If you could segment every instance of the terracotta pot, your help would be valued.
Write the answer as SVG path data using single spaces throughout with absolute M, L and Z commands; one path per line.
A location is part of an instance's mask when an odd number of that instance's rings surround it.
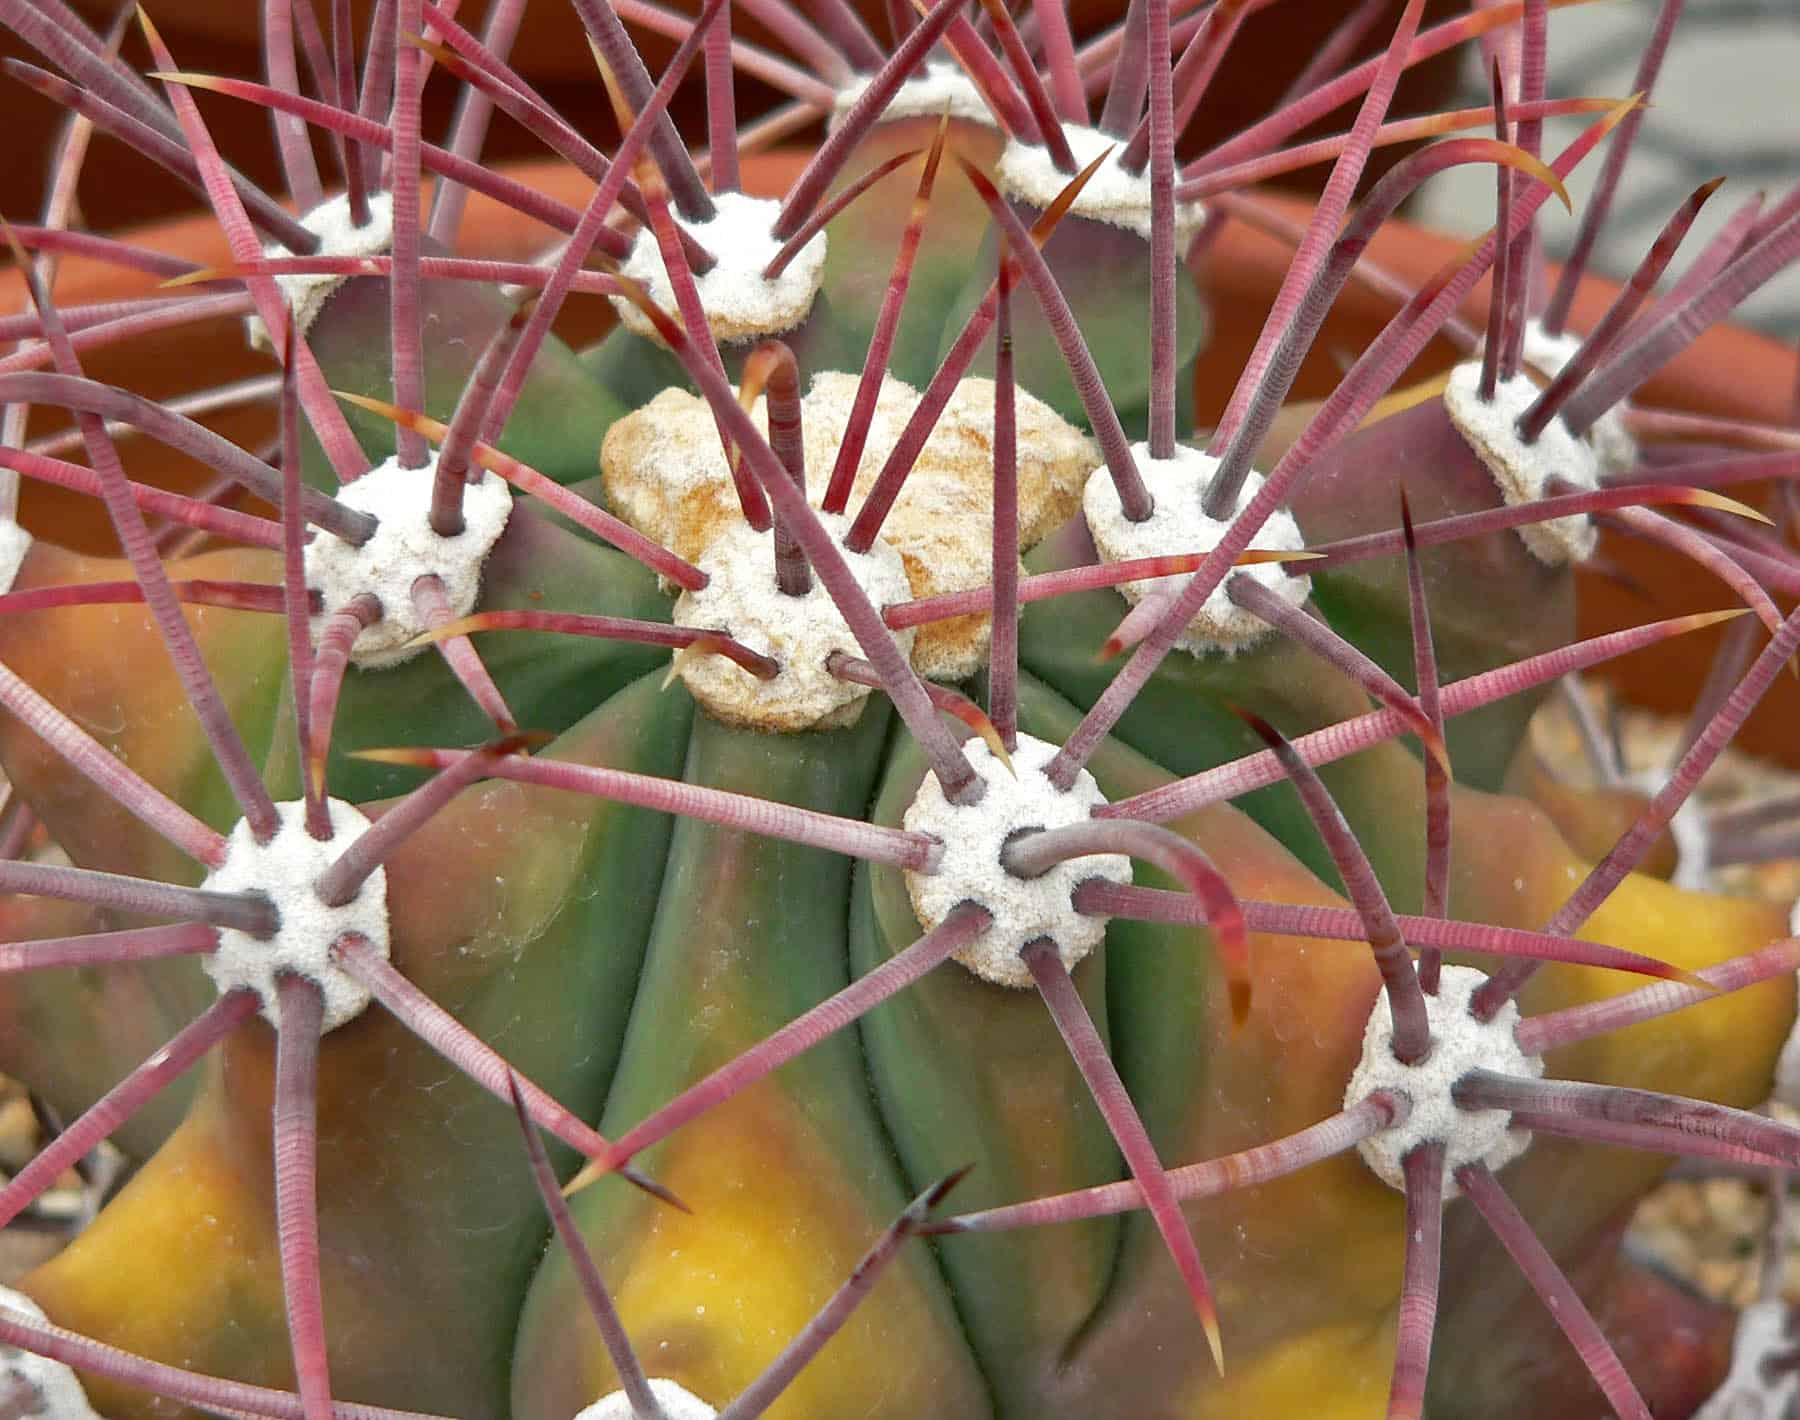
M 1266 113 L 1341 16 L 1338 5 L 1288 3 L 1249 17 L 1188 131 L 1184 152 L 1197 152 Z M 531 4 L 511 56 L 514 66 L 544 93 L 558 112 L 571 114 L 595 142 L 610 143 L 613 133 L 576 12 L 570 4 Z M 261 3 L 257 0 L 156 0 L 149 11 L 182 67 L 212 73 L 260 75 Z M 194 198 L 183 186 L 156 173 L 125 146 L 102 140 L 90 150 L 82 194 L 89 222 L 103 231 L 172 216 L 190 208 Z M 267 123 L 236 102 L 201 98 L 203 111 L 216 118 L 215 135 L 234 164 L 271 190 L 280 182 Z M 53 105 L 18 84 L 0 84 L 0 117 L 13 155 L 51 153 L 61 115 Z M 1395 112 L 1425 112 L 1449 103 L 1456 91 L 1461 60 L 1451 51 L 1411 70 L 1400 83 Z M 38 211 L 44 174 L 16 156 L 7 172 L 7 213 Z M 515 124 L 493 123 L 485 150 L 490 161 L 528 160 L 542 154 L 543 148 Z M 1092 33 L 1124 13 L 1124 0 L 1068 0 L 1076 35 Z M 770 111 L 786 97 L 761 81 L 740 78 L 735 88 L 738 114 L 745 120 Z M 450 122 L 457 87 L 439 80 L 425 89 L 424 132 L 442 132 Z M 700 85 L 691 82 L 678 94 L 672 112 L 696 140 L 705 126 Z M 673 42 L 634 26 L 633 33 L 653 71 L 658 71 L 673 52 Z M 112 0 L 73 0 L 74 7 L 103 31 L 118 10 Z M 738 12 L 733 26 L 741 38 L 787 54 L 754 20 Z M 1364 38 L 1365 53 L 1379 47 L 1397 19 L 1404 0 L 1388 0 L 1388 13 Z M 465 0 L 457 12 L 460 22 L 479 31 L 492 0 Z M 885 0 L 857 0 L 875 35 L 886 37 Z M 139 69 L 150 67 L 146 47 L 135 31 L 127 31 L 124 54 Z M 1429 0 L 1427 24 L 1467 8 L 1468 0 Z M 1303 138 L 1345 128 L 1349 110 L 1339 110 L 1305 130 Z M 0 26 L 0 56 L 40 60 Z M 372 0 L 354 0 L 352 11 L 358 35 L 365 33 Z M 1378 151 L 1372 163 L 1376 172 L 1407 150 L 1399 148 Z M 1290 179 L 1297 189 L 1323 180 L 1317 167 Z M 697 10 L 697 0 L 679 0 L 671 8 Z M 322 20 L 330 12 L 325 0 L 312 0 Z
M 1286 7 L 1275 17 L 1251 16 L 1233 47 L 1233 61 L 1219 77 L 1220 90 L 1208 99 L 1215 112 L 1201 120 L 1231 131 L 1242 124 L 1242 112 L 1262 113 L 1341 17 L 1333 6 Z M 593 73 L 579 19 L 572 5 L 533 7 L 510 55 L 511 64 L 534 82 L 592 81 Z M 221 4 L 216 0 L 158 0 L 153 17 L 165 37 L 241 49 L 253 59 L 261 37 L 260 4 Z M 1123 0 L 1068 0 L 1072 31 L 1080 38 L 1113 22 L 1125 11 Z M 888 33 L 885 0 L 853 0 L 873 34 L 884 40 Z M 754 17 L 734 13 L 733 30 L 748 41 L 780 49 Z M 479 32 L 492 0 L 465 0 L 456 13 L 460 23 Z M 114 7 L 101 0 L 79 0 L 76 6 L 98 26 L 109 22 Z M 652 67 L 674 48 L 633 27 Z M 1392 17 L 1374 25 L 1364 50 L 1378 46 L 1397 18 L 1404 0 L 1391 0 Z M 1437 0 L 1427 8 L 1428 22 L 1467 8 L 1466 0 Z M 373 0 L 352 0 L 353 23 L 359 35 L 366 33 Z M 668 8 L 693 13 L 700 9 L 697 0 L 679 0 Z M 1455 62 L 1439 70 L 1454 73 Z
M 1720 326 L 1708 332 L 1646 386 L 1638 398 L 1647 403 L 1773 422 L 1785 420 L 1794 383 L 1794 353 L 1771 339 L 1737 328 Z M 1208 257 L 1200 279 L 1214 308 L 1214 331 L 1197 373 L 1199 419 L 1216 416 L 1256 335 L 1289 257 L 1278 241 L 1233 223 Z M 172 336 L 145 341 L 91 360 L 91 374 L 151 395 L 166 395 L 270 369 L 265 359 L 248 352 L 234 321 L 196 330 L 172 357 Z M 1624 539 L 1611 539 L 1606 552 L 1654 593 L 1654 606 L 1602 577 L 1589 577 L 1582 604 L 1584 635 L 1661 616 L 1732 605 L 1730 596 L 1711 578 L 1661 552 Z M 1718 638 L 1702 632 L 1620 664 L 1611 673 L 1633 702 L 1680 714 L 1690 704 Z M 1390 313 L 1382 300 L 1354 285 L 1341 298 L 1296 389 L 1296 398 L 1316 397 L 1329 389 L 1338 372 L 1329 352 L 1361 349 Z M 541 226 L 478 196 L 470 202 L 464 246 L 468 255 L 518 259 L 536 254 L 548 237 Z M 1371 247 L 1372 258 L 1408 280 L 1425 280 L 1460 244 L 1461 240 L 1396 221 L 1385 226 Z M 1800 764 L 1793 724 L 1800 723 L 1800 682 L 1784 677 L 1739 738 L 1744 747 Z M 229 260 L 224 241 L 211 217 L 196 215 L 135 231 L 132 240 L 209 265 Z M 98 537 L 91 502 L 30 487 L 24 517 L 39 532 L 91 546 Z M 58 299 L 67 304 L 144 293 L 148 281 L 93 262 L 69 260 L 57 285 Z M 747 160 L 745 186 L 755 193 L 783 192 L 805 160 L 802 152 L 775 152 Z M 587 196 L 587 183 L 560 162 L 517 168 L 519 179 L 578 206 Z M 134 477 L 192 487 L 197 475 L 143 440 L 130 453 Z M 612 319 L 603 301 L 575 299 L 560 329 L 578 344 L 597 338 Z M 1596 278 L 1583 284 L 1571 321 L 1577 329 L 1592 323 L 1610 302 L 1617 287 Z M 266 410 L 217 422 L 222 433 L 251 443 L 270 424 Z M 4 309 L 16 309 L 22 293 L 11 275 L 0 279 Z M 1454 354 L 1439 341 L 1424 357 L 1440 366 Z M 1486 284 L 1471 294 L 1468 309 L 1479 320 Z M 1278 199 L 1293 216 L 1307 209 L 1299 199 Z

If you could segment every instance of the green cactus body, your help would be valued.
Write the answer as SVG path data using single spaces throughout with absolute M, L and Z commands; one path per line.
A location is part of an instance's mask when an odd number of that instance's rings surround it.
M 1275 640 L 1229 658 L 1176 656 L 1165 662 L 1120 723 L 1117 736 L 1179 776 L 1196 773 L 1254 750 L 1257 741 L 1232 710 L 1253 709 L 1293 736 L 1363 711 L 1368 701 L 1361 690 L 1303 648 Z M 1351 819 L 1363 842 L 1380 864 L 1386 889 L 1400 901 L 1415 902 L 1422 850 L 1414 833 L 1418 820 L 1397 819 L 1379 806 L 1395 795 L 1414 796 L 1420 792 L 1417 760 L 1397 746 L 1387 744 L 1325 770 L 1338 801 L 1354 816 L 1358 805 L 1369 805 L 1369 820 Z M 1102 644 L 1119 621 L 1121 602 L 1116 594 L 1102 591 L 1059 598 L 1052 609 L 1028 611 L 1021 621 L 1021 647 L 1027 663 L 1048 685 L 1079 703 L 1090 703 L 1112 678 L 1113 670 L 1099 659 Z M 1336 875 L 1293 792 L 1279 786 L 1245 795 L 1241 806 L 1329 881 Z M 1027 563 L 1035 572 L 1069 564 L 1063 548 L 1071 538 L 1044 545 Z
M 1139 437 L 1147 422 L 1151 371 L 1141 338 L 1149 313 L 1141 292 L 1147 290 L 1147 243 L 1139 236 L 1103 222 L 1073 216 L 1065 220 L 1045 245 L 1045 256 L 1070 297 L 1071 307 L 1096 356 L 1107 394 L 1128 433 Z M 1047 325 L 1034 306 L 1021 310 L 1017 340 L 1023 353 L 1019 381 L 1066 417 L 1079 422 L 1085 418 L 1084 405 Z M 1205 339 L 1208 316 L 1196 285 L 1183 284 L 1179 319 L 1182 338 L 1180 395 L 1177 418 L 1192 423 L 1192 368 Z M 983 296 L 998 255 L 998 242 L 990 235 L 975 257 L 946 327 L 945 348 Z M 984 374 L 991 368 L 991 358 L 984 355 L 975 368 Z M 1033 221 L 1041 214 L 1024 207 L 1020 216 Z
M 905 1196 L 853 1037 L 836 1038 L 646 1154 L 643 1163 L 695 1210 L 691 1218 L 610 1188 L 588 1190 L 578 1214 L 593 1245 L 616 1259 L 620 1301 L 645 1315 L 637 1340 L 658 1370 L 700 1394 L 729 1394 L 747 1384 L 805 1320 Z M 625 1046 L 625 1066 L 609 1099 L 603 1127 L 618 1134 L 668 1097 L 843 985 L 848 975 L 847 918 L 850 865 L 839 857 L 690 822 L 675 834 Z M 937 1271 L 921 1254 L 859 1317 L 825 1366 L 807 1372 L 789 1403 L 804 1410 L 842 1407 L 899 1414 L 916 1377 L 925 1376 L 950 1413 L 980 1413 L 984 1394 Z M 871 711 L 850 729 L 776 738 L 723 727 L 701 715 L 688 746 L 684 773 L 693 782 L 833 811 L 866 803 L 889 729 L 888 716 Z M 521 1327 L 514 1399 L 517 1415 L 560 1415 L 615 1387 L 596 1349 L 567 1265 L 554 1258 L 536 1281 Z
M 897 377 L 922 388 L 936 370 L 941 345 L 957 333 L 959 307 L 956 300 L 971 270 L 993 270 L 970 251 L 987 227 L 986 212 L 974 191 L 946 170 L 932 188 L 929 211 L 888 369 Z M 918 178 L 910 165 L 881 180 L 832 228 L 822 288 L 840 332 L 838 358 L 858 361 L 868 348 Z M 851 172 L 864 172 L 904 152 L 929 148 L 937 125 L 933 119 L 914 117 L 881 122 L 859 146 L 848 166 Z M 999 155 L 1000 137 L 992 127 L 953 117 L 947 126 L 947 148 L 987 167 Z
M 612 387 L 589 379 L 569 347 L 552 337 L 535 362 L 525 389 L 496 446 L 560 482 L 575 482 L 593 473 L 592 452 L 610 423 L 629 408 Z M 386 356 L 390 343 L 387 281 L 365 277 L 348 280 L 333 294 L 308 332 L 308 340 L 334 389 L 383 399 L 393 392 Z M 489 286 L 465 281 L 423 281 L 422 296 L 434 354 L 423 409 L 434 417 L 448 419 L 482 352 L 513 315 L 514 306 Z M 359 443 L 375 461 L 391 455 L 395 441 L 392 421 L 349 407 L 346 416 Z M 321 487 L 336 483 L 314 449 L 308 449 L 308 472 Z

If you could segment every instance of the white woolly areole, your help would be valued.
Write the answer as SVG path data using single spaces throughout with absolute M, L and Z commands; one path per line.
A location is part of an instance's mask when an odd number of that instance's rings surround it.
M 381 603 L 382 617 L 361 632 L 352 647 L 352 662 L 365 669 L 384 668 L 409 660 L 425 648 L 409 644 L 429 629 L 415 608 L 412 587 L 421 576 L 436 575 L 442 581 L 454 618 L 470 614 L 478 597 L 483 564 L 507 525 L 512 505 L 511 489 L 492 472 L 462 490 L 463 532 L 444 538 L 430 527 L 430 500 L 438 459 L 434 451 L 424 466 L 407 470 L 393 457 L 337 491 L 337 502 L 378 518 L 376 532 L 360 548 L 320 530 L 305 549 L 307 587 L 320 592 L 324 610 L 312 620 L 316 635 L 324 620 L 364 593 L 373 593 Z
M 300 224 L 319 238 L 318 257 L 361 257 L 387 254 L 392 248 L 392 196 L 387 191 L 368 195 L 369 222 L 358 228 L 352 221 L 347 194 L 335 195 L 299 218 Z M 299 334 L 305 335 L 331 295 L 349 278 L 343 276 L 289 274 L 274 277 L 278 290 L 291 310 Z M 253 348 L 271 350 L 273 346 L 261 317 L 253 314 L 246 318 L 247 339 Z M 265 245 L 262 253 L 269 258 L 285 258 L 296 254 L 278 242 Z
M 1460 1194 L 1452 1175 L 1461 1166 L 1479 1162 L 1496 1171 L 1525 1152 L 1532 1138 L 1527 1131 L 1511 1128 L 1511 1111 L 1462 1109 L 1450 1094 L 1457 1081 L 1475 1069 L 1487 1069 L 1518 1077 L 1540 1078 L 1545 1070 L 1541 1057 L 1524 1054 L 1513 1037 L 1520 1016 L 1515 1002 L 1508 1000 L 1489 1022 L 1477 1021 L 1469 1011 L 1470 996 L 1488 979 L 1486 974 L 1469 967 L 1443 965 L 1437 994 L 1424 996 L 1431 1032 L 1431 1050 L 1421 1062 L 1407 1066 L 1393 1056 L 1393 1017 L 1385 990 L 1377 997 L 1365 1029 L 1362 1057 L 1345 1090 L 1346 1109 L 1382 1089 L 1406 1095 L 1413 1107 L 1406 1121 L 1360 1142 L 1357 1147 L 1371 1170 L 1394 1189 L 1404 1192 L 1403 1158 L 1422 1142 L 1445 1143 L 1445 1200 Z
M 672 1380 L 648 1377 L 648 1385 L 668 1420 L 714 1420 L 718 1411 Z M 636 1420 L 636 1413 L 624 1390 L 612 1393 L 577 1413 L 573 1420 Z
M 879 123 L 922 117 L 936 118 L 943 114 L 991 127 L 997 127 L 993 114 L 977 86 L 954 64 L 940 62 L 927 64 L 903 81 L 882 111 Z M 831 122 L 834 127 L 868 89 L 871 82 L 870 76 L 859 76 L 837 90 Z
M 1467 361 L 1452 370 L 1442 398 L 1448 418 L 1494 477 L 1507 507 L 1546 498 L 1548 482 L 1559 477 L 1581 491 L 1598 487 L 1598 457 L 1588 445 L 1574 436 L 1560 415 L 1552 418 L 1534 443 L 1526 444 L 1517 433 L 1516 424 L 1541 393 L 1537 383 L 1523 373 L 1497 382 L 1493 401 L 1483 402 L 1479 395 L 1481 362 Z M 1553 567 L 1588 558 L 1597 540 L 1591 520 L 1583 514 L 1522 526 L 1516 530 L 1538 559 Z
M 11 518 L 0 518 L 0 595 L 11 591 L 25 557 L 33 542 L 32 536 Z
M 228 838 L 225 862 L 208 876 L 201 887 L 220 892 L 261 892 L 276 905 L 280 924 L 275 936 L 265 941 L 237 929 L 219 928 L 220 946 L 202 962 L 221 994 L 240 988 L 255 990 L 262 1000 L 262 1015 L 273 1024 L 280 1024 L 276 975 L 290 972 L 318 985 L 325 1001 L 320 1033 L 328 1032 L 361 1014 L 371 997 L 364 987 L 332 962 L 329 949 L 343 933 L 358 932 L 385 958 L 390 952 L 385 870 L 378 867 L 362 884 L 356 896 L 341 907 L 328 907 L 318 898 L 314 884 L 352 842 L 370 827 L 370 820 L 352 805 L 333 798 L 326 800 L 333 834 L 326 842 L 315 841 L 306 830 L 303 801 L 276 804 L 281 826 L 266 844 L 257 844 L 246 821 L 240 820 Z
M 1634 469 L 1640 460 L 1637 441 L 1625 426 L 1623 415 L 1625 401 L 1599 415 L 1583 436 L 1597 456 L 1601 475 L 1615 475 Z M 1583 339 L 1569 332 L 1551 336 L 1538 320 L 1528 320 L 1523 333 L 1522 353 L 1524 360 L 1553 379 L 1580 349 Z
M 1154 504 L 1150 518 L 1135 523 L 1126 518 L 1109 469 L 1103 464 L 1088 477 L 1082 508 L 1101 559 L 1116 563 L 1146 557 L 1209 552 L 1222 539 L 1231 522 L 1213 519 L 1204 512 L 1203 496 L 1220 461 L 1200 450 L 1180 445 L 1171 459 L 1151 459 L 1147 443 L 1133 444 L 1133 459 Z M 1230 600 L 1222 580 L 1175 643 L 1196 657 L 1211 651 L 1233 655 L 1270 635 L 1270 625 Z M 1281 563 L 1265 563 L 1234 570 L 1229 576 L 1248 575 L 1297 608 L 1305 603 L 1312 589 L 1309 576 L 1289 574 Z M 1304 539 L 1292 514 L 1279 509 L 1269 517 L 1253 541 L 1263 549 L 1304 550 Z M 1155 591 L 1177 592 L 1182 583 L 1173 578 L 1153 578 L 1122 583 L 1117 589 L 1134 605 Z M 1238 513 L 1258 494 L 1264 479 L 1252 471 L 1245 478 L 1237 503 Z
M 1059 863 L 1039 877 L 1026 879 L 1009 872 L 999 857 L 1008 840 L 1023 830 L 1058 828 L 1089 821 L 1095 808 L 1106 802 L 1092 776 L 1083 769 L 1068 792 L 1060 791 L 1043 773 L 1059 747 L 1021 733 L 1012 758 L 1016 779 L 980 740 L 965 741 L 965 755 L 988 789 L 977 804 L 955 804 L 946 799 L 934 773 L 927 773 L 902 821 L 906 830 L 928 834 L 944 844 L 937 873 L 905 872 L 914 912 L 927 930 L 933 930 L 961 903 L 973 901 L 992 913 L 993 923 L 954 958 L 981 979 L 1000 986 L 1029 989 L 1035 982 L 1020 955 L 1025 946 L 1046 936 L 1054 941 L 1065 968 L 1072 969 L 1104 940 L 1105 918 L 1077 913 L 1070 899 L 1081 882 L 1098 877 L 1126 886 L 1133 881 L 1129 858 L 1116 854 L 1089 855 Z
M 672 616 L 677 625 L 721 630 L 780 663 L 780 672 L 770 680 L 761 680 L 719 654 L 691 656 L 680 661 L 680 674 L 695 699 L 726 723 L 783 731 L 853 724 L 870 689 L 834 677 L 825 664 L 834 651 L 861 658 L 863 649 L 815 571 L 808 591 L 799 597 L 783 593 L 776 583 L 774 537 L 740 522 L 722 531 L 707 547 L 698 564 L 711 580 L 699 591 L 683 591 Z M 910 599 L 911 591 L 900 554 L 878 537 L 867 553 L 855 553 L 841 544 L 851 519 L 819 512 L 856 579 L 876 607 Z M 904 654 L 911 651 L 913 629 L 892 633 Z
M 1071 214 L 1123 228 L 1149 241 L 1151 234 L 1151 194 L 1149 165 L 1135 175 L 1120 166 L 1118 159 L 1126 144 L 1096 128 L 1066 124 L 1061 128 L 1079 171 L 1111 148 L 1112 153 L 1083 188 L 1070 209 Z M 996 169 L 998 184 L 1005 195 L 1045 210 L 1053 203 L 1075 175 L 1058 170 L 1045 146 L 1023 144 L 1009 140 Z M 1177 201 L 1174 206 L 1177 252 L 1185 250 L 1205 219 L 1203 203 Z
M 102 1420 L 89 1403 L 80 1382 L 69 1365 L 0 1342 L 0 1412 L 17 1420 Z M 31 1298 L 22 1293 L 0 1285 L 0 1307 L 40 1324 L 49 1325 L 49 1318 Z
M 711 269 L 693 279 L 714 340 L 730 342 L 780 334 L 800 324 L 808 315 L 821 282 L 828 243 L 823 229 L 807 242 L 772 282 L 762 272 L 784 243 L 771 232 L 782 202 L 730 192 L 714 194 L 715 216 L 708 222 L 692 223 L 674 218 L 716 261 Z M 621 272 L 642 284 L 655 304 L 680 322 L 675 295 L 653 231 L 645 227 L 638 232 Z M 628 299 L 610 297 L 622 323 L 639 336 L 663 343 L 653 324 Z

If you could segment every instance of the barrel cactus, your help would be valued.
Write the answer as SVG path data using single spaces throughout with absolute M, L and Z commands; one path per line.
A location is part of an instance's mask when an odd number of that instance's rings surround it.
M 1534 217 L 1580 161 L 1623 162 L 1639 101 L 1546 98 L 1546 5 L 1502 3 L 1424 30 L 1418 0 L 1367 64 L 1345 58 L 1379 6 L 1357 5 L 1290 101 L 1223 149 L 1181 164 L 1176 145 L 1249 6 L 1134 0 L 1117 29 L 1078 42 L 1059 4 L 895 7 L 873 28 L 841 1 L 711 0 L 692 19 L 634 1 L 574 0 L 623 136 L 602 154 L 505 63 L 524 6 L 496 4 L 480 37 L 428 0 L 379 5 L 358 79 L 347 11 L 267 0 L 267 82 L 184 73 L 146 16 L 147 76 L 58 0 L 0 0 L 0 15 L 46 63 L 6 67 L 73 110 L 48 214 L 10 233 L 33 305 L 6 325 L 0 465 L 101 500 L 117 547 L 100 553 L 8 509 L 0 650 L 0 759 L 8 779 L 0 1055 L 68 1124 L 0 1194 L 4 1222 L 106 1137 L 137 1165 L 88 1229 L 0 1300 L 0 1406 L 16 1416 L 903 1417 L 1688 1414 L 1722 1369 L 1709 1317 L 1619 1258 L 1620 1222 L 1676 1154 L 1791 1169 L 1800 1133 L 1755 1113 L 1792 1025 L 1799 949 L 1784 905 L 1672 884 L 1669 826 L 1800 644 L 1792 550 L 1719 486 L 1792 474 L 1791 435 L 1739 422 L 1618 417 L 1648 376 L 1800 248 L 1791 198 L 1736 224 L 1645 309 L 1701 192 L 1587 338 L 1541 280 Z M 1594 796 L 1546 781 L 1524 743 L 1529 713 L 1558 681 L 1733 617 L 1726 658 L 1664 783 Z M 1269 220 L 1243 184 L 1287 163 L 1286 137 L 1346 99 L 1360 105 L 1274 305 L 1213 430 L 1194 435 L 1190 371 L 1213 320 L 1192 274 L 1227 222 Z M 1416 290 L 1304 423 L 1283 407 L 1346 282 L 1391 280 L 1357 258 L 1413 185 L 1461 161 L 1496 170 L 1497 227 Z M 126 140 L 203 188 L 230 250 L 208 268 L 66 226 L 84 145 Z M 1720 578 L 1728 608 L 1576 637 L 1577 574 L 1607 517 Z M 83 368 L 118 343 L 223 315 L 242 319 L 273 375 L 159 402 Z M 835 118 L 780 197 L 747 195 L 739 131 L 734 63 Z M 1405 65 L 1463 41 L 1486 46 L 1497 85 L 1491 112 L 1388 122 Z M 299 216 L 231 172 L 195 102 L 197 88 L 268 110 Z M 592 185 L 580 208 L 476 159 L 493 109 L 528 126 Z M 471 192 L 561 234 L 539 263 L 459 254 Z M 74 252 L 179 284 L 110 305 L 57 305 L 48 277 Z M 1351 205 L 1372 146 L 1483 122 L 1500 131 L 1423 148 Z M 609 299 L 617 330 L 578 352 L 551 330 L 569 296 Z M 232 443 L 195 419 L 238 396 L 273 406 L 263 443 Z M 421 141 L 419 92 L 435 70 L 465 91 L 445 145 Z M 209 472 L 197 494 L 132 477 L 148 439 Z M 707 133 L 692 155 L 666 109 L 690 67 L 705 74 Z M 1446 378 L 1399 383 L 1438 330 L 1470 349 Z M 626 24 L 661 26 L 681 42 L 659 79 L 639 59 Z M 767 25 L 799 64 L 733 37 L 743 15 Z M 27 407 L 67 411 L 74 431 L 26 439 Z M 1457 311 L 1494 267 L 1485 337 Z M 1559 113 L 1587 125 L 1550 154 L 1541 120 Z

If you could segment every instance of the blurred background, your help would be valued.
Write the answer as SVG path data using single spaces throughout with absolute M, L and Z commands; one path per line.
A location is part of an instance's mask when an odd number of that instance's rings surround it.
M 1593 262 L 1599 271 L 1622 276 L 1639 263 L 1670 214 L 1701 182 L 1727 175 L 1683 243 L 1683 251 L 1697 252 L 1746 198 L 1762 189 L 1775 198 L 1796 179 L 1795 158 L 1800 148 L 1800 8 L 1791 0 L 1709 0 L 1686 6 L 1657 84 L 1657 101 L 1637 135 L 1628 184 L 1615 204 Z M 1561 95 L 1623 96 L 1632 93 L 1639 56 L 1658 7 L 1657 0 L 1608 0 L 1556 11 L 1551 20 L 1551 93 Z M 1495 185 L 1490 172 L 1458 167 L 1432 180 L 1410 214 L 1432 225 L 1458 231 L 1484 230 L 1493 220 Z M 1790 343 L 1800 340 L 1800 268 L 1789 268 L 1746 302 L 1735 317 Z M 1552 257 L 1564 254 L 1577 222 L 1551 203 L 1539 223 Z M 1458 104 L 1485 102 L 1490 89 L 1476 55 L 1464 54 Z M 1578 217 L 1599 166 L 1585 164 L 1568 181 Z M 1546 125 L 1548 146 L 1565 144 L 1575 131 L 1575 121 L 1551 120 Z
M 1186 149 L 1197 152 L 1267 111 L 1342 16 L 1342 6 L 1317 0 L 1285 0 L 1248 20 L 1189 134 Z M 589 138 L 605 148 L 617 136 L 576 15 L 567 0 L 531 0 L 511 61 Z M 147 0 L 146 9 L 184 69 L 260 78 L 258 0 Z M 114 141 L 94 143 L 81 191 L 86 225 L 106 232 L 194 208 L 197 198 Z M 59 113 L 48 101 L 10 78 L 0 78 L 0 211 L 21 221 L 37 212 Z M 227 156 L 272 191 L 280 191 L 267 124 L 238 103 L 202 94 L 201 106 Z M 1402 85 L 1395 113 L 1414 113 L 1443 103 L 1457 91 L 1463 70 L 1452 55 L 1415 70 Z M 545 156 L 545 150 L 510 120 L 496 115 L 486 151 L 492 161 Z M 1077 39 L 1113 23 L 1124 10 L 1124 0 L 1071 0 Z M 455 96 L 455 83 L 438 77 L 426 88 L 426 135 L 444 132 Z M 740 116 L 751 117 L 776 107 L 783 97 L 765 84 L 739 77 L 737 95 Z M 701 133 L 700 84 L 694 80 L 675 109 L 686 133 Z M 666 62 L 674 43 L 633 28 L 653 73 Z M 117 4 L 73 0 L 74 6 L 102 31 L 118 12 Z M 1364 53 L 1380 48 L 1403 7 L 1403 0 L 1390 0 L 1391 14 L 1369 32 Z M 490 0 L 464 0 L 458 21 L 478 33 Z M 139 69 L 149 68 L 147 51 L 134 25 L 127 33 L 124 52 Z M 886 37 L 883 0 L 857 0 L 877 36 Z M 1466 9 L 1466 0 L 1431 0 L 1426 23 Z M 0 31 L 0 54 L 41 62 L 5 31 Z M 767 34 L 739 15 L 733 29 L 744 38 L 768 45 Z M 372 0 L 353 0 L 359 34 L 365 35 Z M 1340 130 L 1351 114 L 1333 115 L 1308 133 Z M 1323 181 L 1323 168 L 1296 175 L 1295 187 Z M 329 18 L 330 0 L 310 0 L 323 21 Z M 698 0 L 670 0 L 669 8 L 696 10 Z

